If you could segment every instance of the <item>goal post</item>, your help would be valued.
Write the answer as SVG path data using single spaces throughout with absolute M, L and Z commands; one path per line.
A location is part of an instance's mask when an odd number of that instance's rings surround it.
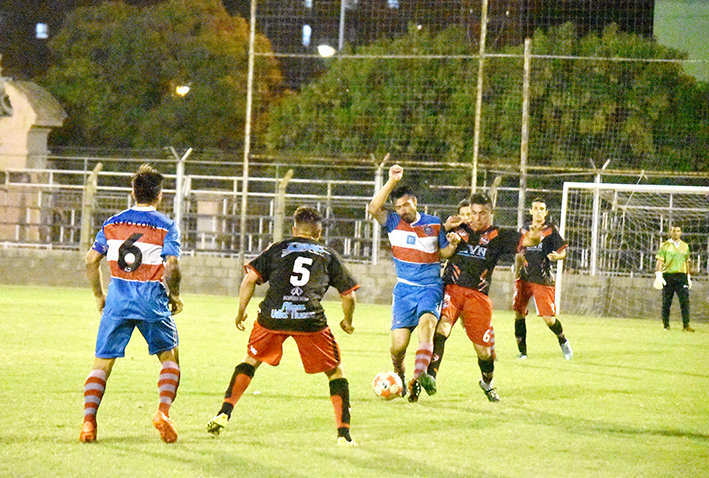
M 689 244 L 696 279 L 706 279 L 709 267 L 709 252 L 707 240 L 709 233 L 709 187 L 674 185 L 646 185 L 591 182 L 565 182 L 563 190 L 559 231 L 569 244 L 567 259 L 557 264 L 556 300 L 558 306 L 563 305 L 565 312 L 587 315 L 642 317 L 647 315 L 648 309 L 648 299 L 650 283 L 649 278 L 655 271 L 655 255 L 659 246 L 667 238 L 670 225 L 681 225 L 683 232 L 682 239 Z

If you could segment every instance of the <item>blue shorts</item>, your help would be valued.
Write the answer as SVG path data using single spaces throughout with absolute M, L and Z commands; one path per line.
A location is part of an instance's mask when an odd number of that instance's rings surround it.
M 119 319 L 102 317 L 97 335 L 95 357 L 105 359 L 124 357 L 126 347 L 136 326 L 145 339 L 149 347 L 149 354 L 152 355 L 174 349 L 179 344 L 175 322 L 171 317 L 158 320 Z
M 441 285 L 423 286 L 418 286 L 397 282 L 393 290 L 392 313 L 392 329 L 407 328 L 412 328 L 418 325 L 420 316 L 425 313 L 432 313 L 439 319 L 443 296 L 443 289 Z

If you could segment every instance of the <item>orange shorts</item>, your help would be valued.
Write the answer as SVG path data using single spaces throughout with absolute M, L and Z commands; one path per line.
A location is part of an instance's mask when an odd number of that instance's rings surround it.
M 542 317 L 552 317 L 556 316 L 555 298 L 555 287 L 538 284 L 517 279 L 515 283 L 515 290 L 513 302 L 513 310 L 526 317 L 528 312 L 527 308 L 529 300 L 533 297 L 534 299 L 538 315 Z
M 492 324 L 492 301 L 488 296 L 476 290 L 454 285 L 449 285 L 445 287 L 443 307 L 441 314 L 441 320 L 446 320 L 453 326 L 460 316 L 468 338 L 475 344 L 488 347 L 494 347 L 494 330 Z
M 259 361 L 274 366 L 279 365 L 283 354 L 282 345 L 287 338 L 293 337 L 297 345 L 305 373 L 311 374 L 323 372 L 334 369 L 341 363 L 340 350 L 331 329 L 327 327 L 317 332 L 294 332 L 269 330 L 263 327 L 255 321 L 250 335 L 247 348 L 248 355 Z

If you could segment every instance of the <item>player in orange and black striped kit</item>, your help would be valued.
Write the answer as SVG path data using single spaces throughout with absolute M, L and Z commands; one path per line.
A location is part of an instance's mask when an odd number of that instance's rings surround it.
M 433 358 L 427 372 L 435 377 L 440 366 L 447 337 L 456 321 L 460 317 L 469 339 L 473 342 L 482 376 L 479 384 L 490 402 L 499 402 L 500 398 L 493 384 L 495 353 L 494 329 L 492 325 L 492 303 L 488 295 L 494 269 L 501 256 L 515 254 L 521 237 L 518 231 L 502 229 L 492 224 L 492 205 L 490 200 L 485 194 L 474 194 L 470 200 L 459 203 L 459 216 L 451 218 L 446 222 L 446 227 L 454 230 L 461 240 L 457 247 L 456 252 L 448 261 L 444 269 L 443 278 L 445 289 L 443 308 L 434 338 Z
M 327 376 L 338 429 L 338 446 L 355 446 L 350 435 L 350 414 L 349 385 L 342 366 L 339 347 L 329 326 L 320 301 L 329 287 L 333 286 L 340 293 L 344 318 L 339 325 L 348 335 L 355 331 L 352 322 L 355 305 L 355 292 L 359 286 L 334 250 L 318 242 L 322 231 L 322 216 L 312 207 L 299 207 L 294 214 L 293 237 L 270 246 L 246 266 L 247 274 L 242 283 L 239 295 L 239 307 L 235 322 L 237 328 L 243 331 L 247 307 L 257 284 L 268 282 L 269 288 L 259 307 L 258 316 L 249 338 L 246 357 L 235 369 L 220 410 L 207 425 L 207 432 L 217 435 L 223 430 L 230 418 L 234 407 L 249 385 L 257 368 L 264 362 L 275 367 L 281 362 L 283 342 L 291 336 L 296 342 L 305 372 L 311 374 L 323 372 Z
M 551 331 L 556 335 L 564 357 L 567 361 L 572 358 L 573 352 L 563 330 L 561 323 L 556 317 L 555 294 L 555 282 L 551 270 L 551 263 L 566 258 L 567 245 L 555 225 L 545 222 L 548 212 L 545 200 L 535 197 L 531 206 L 532 223 L 521 230 L 522 239 L 536 244 L 525 247 L 521 246 L 516 262 L 517 275 L 513 305 L 515 313 L 515 334 L 519 351 L 519 359 L 527 359 L 526 328 L 526 319 L 528 303 L 533 296 L 538 315 L 541 316 Z

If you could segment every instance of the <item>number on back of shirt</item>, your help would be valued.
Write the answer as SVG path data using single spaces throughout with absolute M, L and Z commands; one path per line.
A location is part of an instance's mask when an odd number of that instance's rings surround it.
M 117 262 L 119 267 L 126 272 L 134 272 L 142 263 L 142 251 L 134 244 L 144 235 L 140 233 L 134 233 L 120 245 L 118 253 L 118 258 Z
M 308 283 L 310 276 L 310 270 L 306 266 L 312 265 L 314 259 L 307 257 L 301 257 L 296 258 L 294 262 L 293 269 L 293 273 L 290 278 L 290 284 L 296 287 L 300 287 Z

